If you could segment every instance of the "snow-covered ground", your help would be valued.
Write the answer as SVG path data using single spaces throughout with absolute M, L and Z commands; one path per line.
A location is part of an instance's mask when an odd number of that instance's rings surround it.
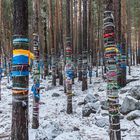
M 88 94 L 92 94 L 96 96 L 100 102 L 106 100 L 106 82 L 102 79 L 100 71 L 100 77 L 96 78 L 94 73 L 92 81 L 94 82 L 90 85 L 89 83 L 89 89 L 85 92 L 81 92 L 81 82 L 78 82 L 76 78 L 75 83 L 73 87 L 73 92 L 75 96 L 73 96 L 73 114 L 69 116 L 66 112 L 67 97 L 64 93 L 62 86 L 51 87 L 51 82 L 49 79 L 41 82 L 41 86 L 46 88 L 41 90 L 40 116 L 40 127 L 36 130 L 31 129 L 32 113 L 32 94 L 30 91 L 29 98 L 29 140 L 109 140 L 108 129 L 109 129 L 108 122 L 108 110 L 102 110 L 100 106 L 96 113 L 97 114 L 92 114 L 88 117 L 82 117 L 82 107 L 85 105 L 78 105 L 79 102 L 83 102 L 85 97 Z M 9 140 L 11 124 L 12 100 L 11 90 L 7 88 L 8 84 L 7 83 L 7 79 L 3 77 L 2 84 L 2 101 L 0 101 L 0 140 Z M 135 121 L 128 121 L 125 116 L 121 121 L 121 130 L 123 140 L 140 140 L 140 118 Z M 129 83 L 126 87 L 120 90 L 127 90 L 131 89 L 134 85 L 140 85 L 140 66 L 132 67 L 131 76 L 126 77 L 129 79 L 139 79 L 139 80 Z M 106 120 L 106 124 L 102 127 L 98 127 L 96 123 L 100 119 Z M 120 94 L 120 102 L 121 104 L 126 95 L 126 93 L 122 93 L 124 94 Z M 56 97 L 52 97 L 53 93 L 57 93 L 61 96 Z M 32 85 L 32 79 L 30 79 L 30 88 Z M 136 125 L 136 121 L 138 125 Z

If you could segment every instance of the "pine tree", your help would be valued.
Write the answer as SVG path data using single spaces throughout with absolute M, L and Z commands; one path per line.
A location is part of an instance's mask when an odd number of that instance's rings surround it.
M 11 140 L 28 140 L 28 93 L 29 87 L 28 89 L 29 74 L 28 67 L 29 67 L 28 63 L 29 57 L 29 50 L 28 52 L 29 47 L 28 42 L 29 44 L 28 33 L 28 0 L 14 0 L 13 3 L 14 10 L 13 17 L 13 52 L 12 71 L 12 78 L 13 82 L 12 93 L 12 121 L 11 136 Z
M 82 16 L 81 3 L 82 3 L 81 0 L 79 0 L 79 4 L 78 2 L 79 8 L 78 7 L 79 11 L 79 15 L 78 30 L 78 57 L 79 55 L 78 60 L 78 80 L 81 81 L 82 81 Z
M 83 69 L 82 76 L 82 91 L 88 90 L 86 89 L 88 88 L 87 81 L 87 0 L 83 0 L 83 49 L 82 56 L 83 54 L 83 58 L 82 62 L 83 60 L 82 69 Z
M 56 59 L 55 55 L 55 51 L 54 36 L 54 30 L 53 15 L 53 6 L 52 8 L 53 4 L 52 6 L 52 0 L 49 0 L 49 7 L 50 11 L 49 9 L 50 21 L 50 32 L 51 40 L 50 38 L 51 42 L 51 50 L 52 64 L 52 85 L 55 86 L 56 86 L 56 64 L 55 59 Z
M 43 54 L 44 68 L 44 79 L 46 79 L 46 75 L 47 77 L 49 73 L 48 66 L 48 60 L 49 56 L 48 58 L 49 53 L 48 48 L 48 39 L 47 41 L 48 37 L 47 39 L 48 35 L 48 32 L 47 34 L 48 28 L 48 17 L 47 19 L 48 16 L 47 11 L 48 5 L 46 1 L 44 1 L 43 5 L 42 9 L 43 7 L 43 12 L 44 16 L 43 14 L 43 19 L 44 27 L 43 25 L 44 29 L 44 50 Z
M 72 48 L 71 37 L 70 22 L 70 0 L 66 0 L 66 55 L 65 53 L 66 57 L 65 73 L 66 81 L 66 85 L 67 101 L 67 113 L 70 114 L 73 112 L 72 107 L 72 79 L 74 75 L 73 72 L 72 56 Z
M 2 61 L 2 55 L 1 42 L 1 23 L 2 11 L 2 7 L 1 9 L 2 4 L 2 0 L 0 0 L 0 101 L 1 99 L 1 87 L 2 73 L 1 63 Z
M 104 42 L 105 54 L 107 73 L 107 92 L 109 108 L 109 112 L 110 130 L 110 140 L 121 140 L 120 122 L 119 111 L 119 100 L 118 91 L 117 74 L 117 67 L 116 58 L 118 51 L 115 41 L 115 29 L 113 11 L 113 0 L 106 0 L 104 1 L 105 6 L 104 19 Z
M 59 3 L 59 12 L 60 10 L 59 15 L 59 28 L 60 42 L 59 41 L 60 45 L 60 51 L 61 49 L 60 56 L 60 64 L 59 67 L 60 65 L 59 74 L 59 84 L 62 85 L 63 85 L 63 78 L 64 64 L 64 50 L 63 35 L 63 5 L 62 0 L 60 0 Z

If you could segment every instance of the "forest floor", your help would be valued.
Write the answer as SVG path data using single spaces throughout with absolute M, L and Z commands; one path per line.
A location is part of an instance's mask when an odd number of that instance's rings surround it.
M 95 71 L 92 80 L 92 84 L 88 84 L 89 89 L 83 93 L 81 90 L 81 84 L 83 83 L 77 81 L 77 78 L 73 87 L 73 94 L 74 92 L 73 101 L 73 114 L 69 116 L 66 112 L 67 98 L 63 90 L 63 86 L 59 86 L 53 87 L 51 85 L 51 79 L 47 77 L 47 80 L 42 80 L 41 85 L 42 89 L 41 90 L 41 95 L 39 121 L 40 125 L 38 129 L 36 130 L 31 129 L 32 117 L 32 94 L 30 91 L 29 98 L 29 140 L 109 140 L 109 124 L 108 119 L 109 121 L 108 111 L 101 109 L 100 103 L 106 100 L 106 82 L 102 78 L 100 70 L 99 77 L 95 78 Z M 6 78 L 2 78 L 2 99 L 0 102 L 0 140 L 10 140 L 11 123 L 12 105 L 12 98 L 11 89 L 8 89 L 9 85 Z M 121 131 L 123 140 L 140 140 L 140 117 L 135 122 L 134 120 L 130 121 L 125 118 L 128 116 L 122 115 L 121 122 Z M 91 94 L 98 98 L 97 106 L 99 106 L 96 113 L 91 113 L 89 117 L 82 117 L 82 109 L 85 105 L 79 105 L 79 102 L 83 102 L 87 94 Z M 128 91 L 135 86 L 140 86 L 140 66 L 133 66 L 131 72 L 131 76 L 127 76 L 127 79 L 137 79 L 137 81 L 134 81 L 127 84 L 127 86 L 120 90 L 120 105 L 126 96 Z M 33 81 L 30 77 L 30 90 L 33 83 Z M 58 93 L 57 97 L 54 97 L 54 93 Z M 125 93 L 122 91 L 126 91 Z

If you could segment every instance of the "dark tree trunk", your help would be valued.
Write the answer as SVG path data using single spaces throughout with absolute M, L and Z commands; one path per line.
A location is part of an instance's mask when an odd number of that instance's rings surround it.
M 47 62 L 48 58 L 48 54 L 47 41 L 47 27 L 46 18 L 44 18 L 44 44 L 45 42 L 44 51 L 44 79 L 46 79 L 46 77 L 48 74 L 48 60 Z M 46 12 L 46 11 L 45 10 L 45 12 Z
M 92 84 L 92 42 L 91 44 L 92 38 L 92 13 L 91 15 L 92 11 L 92 0 L 89 0 L 88 7 L 89 7 L 88 16 L 88 47 L 89 61 L 90 63 L 89 68 L 89 72 L 90 84 Z
M 131 74 L 131 70 L 132 60 L 132 54 L 131 56 L 132 49 L 131 44 L 132 46 L 131 41 L 131 13 L 130 9 L 131 11 L 130 6 L 130 1 L 128 1 L 127 6 L 128 10 L 127 8 L 127 24 L 128 22 L 127 27 L 127 35 L 128 33 L 127 38 L 127 47 L 128 45 L 127 54 L 128 60 L 129 72 L 129 76 Z
M 2 46 L 1 41 L 2 41 L 1 37 L 2 39 L 1 35 L 2 31 L 1 33 L 1 25 L 2 17 L 1 19 L 2 15 L 2 0 L 0 0 L 0 102 L 1 100 L 1 86 L 2 74 L 2 70 L 1 66 L 2 60 L 2 51 L 1 46 L 2 48 L 1 44 Z
M 13 27 L 14 29 L 13 34 L 14 32 L 13 41 L 13 53 L 12 72 L 13 85 L 12 92 L 13 90 L 12 97 L 12 121 L 11 136 L 11 140 L 28 140 L 28 83 L 29 79 L 28 62 L 28 58 L 29 50 L 28 52 L 29 44 L 28 46 L 29 41 L 28 36 L 28 0 L 14 0 L 13 3 L 14 9 L 13 18 Z M 24 56 L 23 58 L 22 60 L 22 56 Z M 18 56 L 15 55 L 18 54 Z
M 115 18 L 116 34 L 116 41 L 119 51 L 119 58 L 118 56 L 119 61 L 118 64 L 119 68 L 118 81 L 117 79 L 119 87 L 124 87 L 126 84 L 126 57 L 125 44 L 126 46 L 124 35 L 122 32 L 121 27 L 121 0 L 114 0 L 114 8 Z
M 83 0 L 83 54 L 82 52 L 83 58 L 83 66 L 82 70 L 83 68 L 82 77 L 82 91 L 88 90 L 86 89 L 88 88 L 87 81 L 87 0 Z
M 78 24 L 79 22 L 78 26 L 79 24 L 78 33 L 78 57 L 79 55 L 78 62 L 78 81 L 82 81 L 82 26 L 81 17 L 82 19 L 81 12 L 82 12 L 81 9 L 81 0 L 79 0 L 79 20 Z
M 60 58 L 61 56 L 60 62 L 61 62 L 60 66 L 59 77 L 59 85 L 63 85 L 63 78 L 64 64 L 64 50 L 63 35 L 63 9 L 62 11 L 63 7 L 62 0 L 60 0 L 60 4 L 59 2 L 60 6 L 60 16 L 59 14 L 60 18 L 59 16 L 60 20 L 60 42 L 61 54 Z
M 105 60 L 107 71 L 107 93 L 109 108 L 109 112 L 110 130 L 110 140 L 121 140 L 120 122 L 119 111 L 119 100 L 118 91 L 117 74 L 117 66 L 116 59 L 117 53 L 115 39 L 115 30 L 113 12 L 113 0 L 104 0 L 105 4 L 104 21 L 104 42 L 105 54 L 106 62 Z
M 77 44 L 78 46 L 77 41 L 77 37 L 78 39 L 77 32 L 77 7 L 78 1 L 76 0 L 74 0 L 73 5 L 74 3 L 74 21 L 73 34 L 73 43 L 74 49 L 73 50 L 74 56 L 74 60 L 73 61 L 75 65 L 74 66 L 74 72 L 73 85 L 74 83 L 74 78 L 78 77 L 77 76 Z
M 55 60 L 56 56 L 55 58 L 55 53 L 54 38 L 54 28 L 53 24 L 54 26 L 53 19 L 53 11 L 52 7 L 53 9 L 52 4 L 52 0 L 49 0 L 50 8 L 50 27 L 51 41 L 51 54 L 52 58 L 51 56 L 52 60 L 52 85 L 55 86 L 56 86 L 56 66 L 55 62 L 56 64 Z
M 2 71 L 1 64 L 2 60 L 1 53 L 2 55 L 1 50 L 1 40 L 0 42 L 0 102 L 1 100 L 1 85 L 2 75 Z
M 73 112 L 72 107 L 72 79 L 74 75 L 73 72 L 72 56 L 72 48 L 71 37 L 70 22 L 70 0 L 66 0 L 66 61 L 65 70 L 66 84 L 67 100 L 67 113 L 70 114 Z

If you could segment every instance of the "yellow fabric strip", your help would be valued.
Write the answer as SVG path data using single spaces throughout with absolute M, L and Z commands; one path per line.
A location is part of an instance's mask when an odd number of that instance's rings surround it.
M 13 50 L 13 54 L 14 56 L 23 55 L 27 56 L 31 59 L 34 59 L 34 54 L 29 51 L 30 50 L 17 49 L 15 50 Z
M 19 49 L 17 50 L 13 50 L 13 55 L 28 55 L 29 56 L 30 51 L 28 50 Z
M 114 47 L 112 47 L 104 49 L 107 51 L 116 50 L 114 51 L 118 52 L 118 49 Z
M 28 94 L 28 90 L 12 90 L 13 94 Z

